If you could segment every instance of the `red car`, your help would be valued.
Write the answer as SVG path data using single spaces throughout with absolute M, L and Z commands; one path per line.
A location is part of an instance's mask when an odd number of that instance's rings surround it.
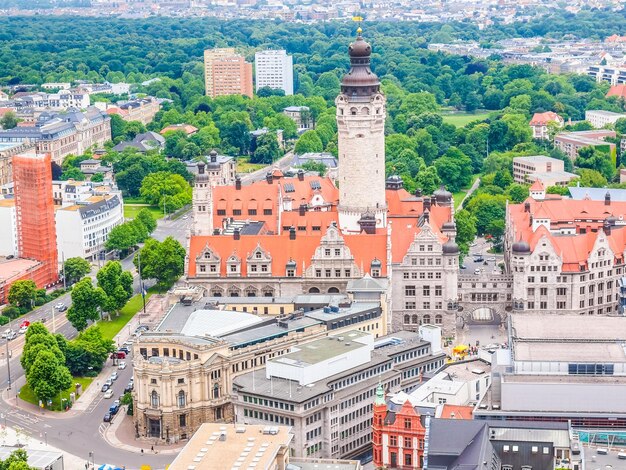
M 20 328 L 24 327 L 28 327 L 30 326 L 30 322 L 28 320 L 24 320 L 20 325 Z

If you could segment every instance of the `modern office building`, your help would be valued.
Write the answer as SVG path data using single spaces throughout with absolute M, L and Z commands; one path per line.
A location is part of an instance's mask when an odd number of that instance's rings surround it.
M 615 131 L 609 130 L 593 130 L 591 131 L 565 132 L 557 134 L 554 139 L 554 145 L 569 156 L 571 160 L 575 160 L 578 156 L 578 152 L 581 148 L 588 147 L 593 147 L 606 148 L 611 155 L 615 154 L 616 148 L 615 144 L 604 140 L 607 137 L 616 137 Z
M 264 87 L 284 91 L 285 95 L 293 95 L 293 63 L 292 56 L 288 55 L 285 50 L 267 50 L 255 53 L 255 81 L 256 91 Z
M 433 373 L 443 366 L 445 355 L 441 350 L 441 329 L 425 324 L 420 334 L 404 331 L 376 339 L 370 334 L 356 330 L 349 330 L 292 347 L 289 353 L 267 360 L 264 369 L 241 375 L 234 379 L 233 386 L 236 393 L 235 410 L 237 423 L 292 426 L 295 435 L 291 445 L 294 457 L 355 458 L 369 451 L 372 438 L 372 410 L 376 389 L 380 385 L 391 392 L 413 389 L 424 375 Z
M 614 125 L 618 119 L 626 118 L 626 113 L 618 113 L 609 111 L 601 110 L 589 110 L 585 112 L 585 120 L 589 122 L 595 129 L 600 129 L 608 125 Z
M 539 181 L 546 187 L 555 186 L 565 186 L 573 179 L 579 177 L 576 174 L 564 171 L 564 161 L 549 157 L 538 155 L 539 156 L 514 157 L 513 162 L 513 176 L 515 182 L 523 184 Z
M 215 96 L 238 94 L 247 96 L 252 98 L 253 94 L 252 77 L 252 64 L 246 62 L 243 56 L 238 55 L 233 48 L 217 48 L 204 51 L 205 83 L 206 95 L 214 98 Z
M 626 325 L 623 318 L 571 314 L 551 317 L 547 322 L 544 315 L 524 314 L 511 314 L 509 333 L 510 350 L 497 350 L 492 365 L 492 383 L 474 410 L 475 419 L 487 419 L 571 422 L 572 426 L 597 429 L 626 429 L 626 404 L 623 399 L 626 389 L 626 354 L 624 347 L 626 336 Z

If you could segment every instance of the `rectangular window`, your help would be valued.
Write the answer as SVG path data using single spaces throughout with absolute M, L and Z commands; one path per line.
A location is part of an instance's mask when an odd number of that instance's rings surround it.
M 430 294 L 430 286 L 423 286 L 423 296 L 429 296 Z
M 408 285 L 406 286 L 405 287 L 405 296 L 415 296 L 416 294 L 416 289 L 414 285 Z
M 264 215 L 272 215 L 272 209 L 264 209 L 263 211 Z

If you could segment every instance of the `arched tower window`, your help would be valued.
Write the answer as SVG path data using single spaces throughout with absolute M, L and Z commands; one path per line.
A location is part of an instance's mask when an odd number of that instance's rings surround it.
M 220 394 L 219 385 L 218 383 L 215 383 L 213 387 L 212 397 L 215 399 L 219 398 Z
M 151 394 L 151 406 L 154 408 L 158 408 L 159 406 L 159 396 L 156 390 L 153 390 Z
M 178 394 L 178 407 L 181 408 L 185 407 L 186 405 L 186 398 L 185 393 L 182 389 Z

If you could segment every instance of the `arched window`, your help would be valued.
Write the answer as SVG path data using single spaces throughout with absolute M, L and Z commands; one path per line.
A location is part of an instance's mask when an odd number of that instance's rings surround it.
M 308 292 L 311 293 L 316 293 L 314 294 L 320 293 L 320 292 L 319 288 L 315 287 L 311 287 Z
M 410 323 L 410 316 L 408 315 L 404 315 L 404 323 L 406 324 Z
M 182 389 L 178 394 L 178 405 L 181 409 L 182 408 L 186 406 L 186 398 L 185 393 Z
M 212 395 L 214 399 L 215 399 L 219 398 L 220 392 L 219 388 L 219 384 L 217 383 L 215 383 L 213 387 L 213 391 Z
M 351 115 L 356 115 L 357 113 L 357 108 L 351 108 L 350 111 Z
M 413 324 L 417 324 L 418 322 L 418 316 L 416 315 L 412 315 L 412 319 L 411 323 Z
M 151 394 L 151 406 L 154 408 L 158 408 L 159 406 L 159 396 L 156 390 L 153 390 Z
M 436 316 L 435 314 L 435 324 L 442 324 L 442 316 L 441 314 L 437 314 Z
M 331 294 L 337 294 L 339 293 L 339 289 L 335 287 L 331 287 L 328 289 L 328 293 Z
M 423 317 L 423 324 L 431 324 L 431 318 L 429 314 L 425 314 Z

